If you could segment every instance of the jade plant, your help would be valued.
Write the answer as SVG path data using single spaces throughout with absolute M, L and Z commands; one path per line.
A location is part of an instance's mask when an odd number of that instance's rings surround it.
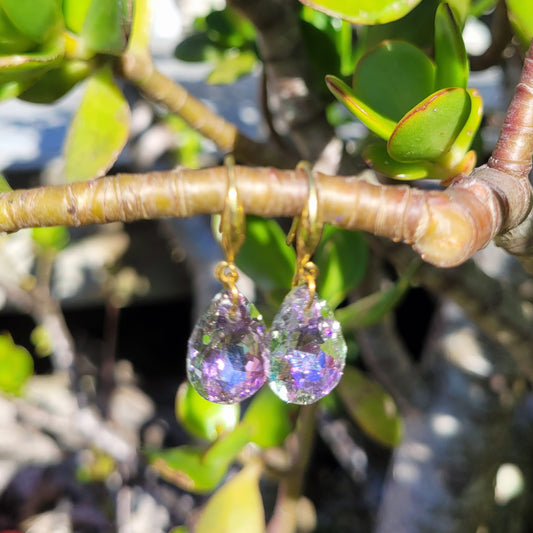
M 311 531 L 317 522 L 304 480 L 315 473 L 312 452 L 315 429 L 363 494 L 353 506 L 365 517 L 361 530 L 430 532 L 473 531 L 517 531 L 531 494 L 523 487 L 512 497 L 521 498 L 514 514 L 493 495 L 499 467 L 514 456 L 527 477 L 532 438 L 526 431 L 530 398 L 527 382 L 533 380 L 530 297 L 526 286 L 518 288 L 490 277 L 469 258 L 492 241 L 517 257 L 531 274 L 531 191 L 533 52 L 533 9 L 529 2 L 485 0 L 300 0 L 228 0 L 226 7 L 198 17 L 174 52 L 178 60 L 211 62 L 207 83 L 230 84 L 242 76 L 261 73 L 261 108 L 268 134 L 254 140 L 157 69 L 149 52 L 152 5 L 149 0 L 0 0 L 0 100 L 16 99 L 48 106 L 81 84 L 84 91 L 64 141 L 63 184 L 13 190 L 0 175 L 0 231 L 10 234 L 30 227 L 35 271 L 0 280 L 10 304 L 31 316 L 37 325 L 32 334 L 35 354 L 51 357 L 53 369 L 71 377 L 81 421 L 93 399 L 77 386 L 79 367 L 75 343 L 49 285 L 54 262 L 70 245 L 66 226 L 212 214 L 215 231 L 226 194 L 228 169 L 223 166 L 108 175 L 130 138 L 130 105 L 123 87 L 134 87 L 155 108 L 155 120 L 187 140 L 173 155 L 181 165 L 199 163 L 197 133 L 236 158 L 235 179 L 247 217 L 247 237 L 235 263 L 254 281 L 261 311 L 269 324 L 292 283 L 297 254 L 287 244 L 279 217 L 298 217 L 303 210 L 308 186 L 306 173 L 296 164 L 303 158 L 313 163 L 324 233 L 313 259 L 320 271 L 316 286 L 343 328 L 348 348 L 347 366 L 338 387 L 318 404 L 296 408 L 281 401 L 265 387 L 244 406 L 210 404 L 186 383 L 176 383 L 175 421 L 191 439 L 186 443 L 133 450 L 108 445 L 115 436 L 104 407 L 98 417 L 91 408 L 93 464 L 80 470 L 79 480 L 105 481 L 114 471 L 130 484 L 153 477 L 144 468 L 182 490 L 211 497 L 184 524 L 172 523 L 174 532 L 218 533 Z M 462 37 L 467 20 L 475 16 L 493 20 L 493 42 L 481 60 L 496 65 L 512 53 L 524 57 L 522 74 L 495 147 L 483 147 L 478 137 L 484 107 L 479 92 L 469 86 L 470 62 Z M 446 324 L 446 305 L 419 360 L 407 352 L 396 325 L 406 318 L 398 307 L 413 283 L 456 301 L 491 343 L 479 341 L 455 314 Z M 5 397 L 22 396 L 34 369 L 28 353 L 6 333 L 0 334 L 0 389 Z M 335 98 L 366 127 L 362 140 L 340 138 L 334 129 L 346 120 Z M 105 290 L 114 313 L 129 300 L 120 291 L 118 277 L 111 272 Z M 277 498 L 265 515 L 260 480 L 275 483 Z M 406 182 L 422 178 L 438 180 L 430 189 Z M 319 512 L 318 529 L 328 530 L 323 517 Z M 501 434 L 520 435 L 505 442 Z M 185 361 L 185 346 L 176 354 Z M 414 249 L 389 242 L 404 241 Z

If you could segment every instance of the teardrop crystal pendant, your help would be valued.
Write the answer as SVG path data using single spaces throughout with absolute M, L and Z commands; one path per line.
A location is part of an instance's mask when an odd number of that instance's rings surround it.
M 324 300 L 319 299 L 315 294 L 309 306 L 310 293 L 307 285 L 299 285 L 287 295 L 273 321 L 270 333 L 270 359 L 269 382 L 271 388 L 276 395 L 286 402 L 305 405 L 315 402 L 326 395 L 338 384 L 344 370 L 347 348 L 340 325 Z
M 224 289 L 215 296 L 207 310 L 197 323 L 188 342 L 187 365 L 188 379 L 200 395 L 211 402 L 229 404 L 241 401 L 255 393 L 266 381 L 267 350 L 265 339 L 265 325 L 261 316 L 254 305 L 239 292 L 236 306 L 234 306 L 231 290 Z

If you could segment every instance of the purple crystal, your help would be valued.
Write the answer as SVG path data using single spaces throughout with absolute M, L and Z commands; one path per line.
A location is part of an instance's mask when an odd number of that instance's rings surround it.
M 261 316 L 255 307 L 239 292 L 237 307 L 233 309 L 232 293 L 228 290 L 223 290 L 215 296 L 207 310 L 195 326 L 188 343 L 187 366 L 187 374 L 190 382 L 201 396 L 210 401 L 217 403 L 229 404 L 241 401 L 255 393 L 264 383 L 266 379 L 267 351 L 265 339 L 265 325 Z
M 320 300 L 315 294 L 311 304 L 308 308 L 310 294 L 307 285 L 299 285 L 287 295 L 273 321 L 270 333 L 270 362 L 269 383 L 272 390 L 284 401 L 303 405 L 315 402 L 327 394 L 338 384 L 344 368 L 347 349 L 340 325 L 324 300 Z

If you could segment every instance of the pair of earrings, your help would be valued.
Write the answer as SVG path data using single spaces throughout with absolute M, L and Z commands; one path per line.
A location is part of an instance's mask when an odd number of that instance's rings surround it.
M 277 396 L 289 403 L 310 404 L 325 396 L 338 384 L 344 368 L 347 348 L 338 322 L 324 300 L 319 299 L 316 293 L 316 280 L 318 270 L 311 257 L 321 238 L 323 225 L 320 217 L 317 190 L 309 164 L 301 162 L 298 167 L 306 172 L 309 185 L 309 196 L 301 216 L 295 219 L 287 239 L 288 245 L 296 238 L 297 262 L 292 291 L 285 297 L 268 333 L 260 313 L 235 287 L 238 276 L 234 258 L 245 239 L 245 215 L 237 193 L 233 160 L 226 159 L 228 174 L 228 189 L 220 224 L 225 260 L 217 265 L 215 274 L 223 286 L 195 327 L 188 342 L 187 365 L 188 379 L 200 395 L 212 402 L 227 404 L 241 401 L 257 392 L 266 381 Z

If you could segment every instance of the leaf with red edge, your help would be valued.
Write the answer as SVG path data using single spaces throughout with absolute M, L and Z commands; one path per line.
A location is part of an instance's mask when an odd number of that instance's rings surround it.
M 430 177 L 430 173 L 431 165 L 423 161 L 411 162 L 407 163 L 397 161 L 391 158 L 387 151 L 386 144 L 377 143 L 366 146 L 362 154 L 364 159 L 371 168 L 384 175 L 395 179 L 407 181 L 420 179 Z

